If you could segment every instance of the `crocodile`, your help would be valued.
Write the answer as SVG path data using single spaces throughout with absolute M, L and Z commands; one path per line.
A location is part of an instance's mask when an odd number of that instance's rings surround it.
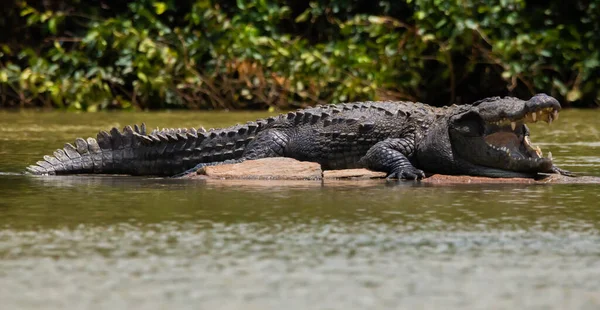
M 178 176 L 194 171 L 202 167 L 270 157 L 290 157 L 302 161 L 318 162 L 324 169 L 366 168 L 387 173 L 388 178 L 420 180 L 430 174 L 468 175 L 492 177 L 535 177 L 539 174 L 554 173 L 569 175 L 573 174 L 554 165 L 551 152 L 544 157 L 540 148 L 532 144 L 527 123 L 544 121 L 549 124 L 558 119 L 561 106 L 556 99 L 545 94 L 538 94 L 525 101 L 514 97 L 489 97 L 470 104 L 448 106 L 437 108 L 422 103 L 383 101 L 320 105 L 221 129 L 162 129 L 148 130 L 144 124 L 125 127 L 121 132 L 116 128 L 98 133 L 97 138 L 75 139 L 74 145 L 70 143 L 27 168 L 28 173 L 38 175 L 83 174 L 112 174 Z

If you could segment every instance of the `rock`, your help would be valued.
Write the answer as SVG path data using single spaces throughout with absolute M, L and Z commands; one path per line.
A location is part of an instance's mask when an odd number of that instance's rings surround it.
M 535 183 L 563 184 L 600 184 L 600 177 L 588 176 L 584 176 L 572 177 L 555 174 L 550 174 L 544 178 L 536 181 Z
M 343 170 L 327 170 L 323 172 L 323 179 L 378 179 L 386 177 L 386 173 L 382 172 L 373 171 L 366 169 L 347 169 Z
M 436 174 L 426 178 L 420 181 L 423 183 L 434 184 L 489 184 L 493 183 L 516 184 L 514 183 L 531 184 L 539 182 L 529 178 L 494 178 L 488 177 L 466 176 L 444 175 Z
M 197 174 L 190 174 L 185 178 L 216 180 L 228 179 L 233 180 L 307 180 L 326 180 L 328 185 L 334 182 L 347 184 L 348 180 L 361 180 L 361 182 L 371 182 L 364 186 L 370 186 L 380 181 L 376 179 L 385 178 L 386 174 L 365 169 L 328 170 L 323 172 L 319 164 L 311 162 L 303 162 L 290 158 L 279 157 L 245 161 L 241 163 L 205 167 L 199 170 Z M 553 174 L 537 179 L 523 178 L 496 178 L 469 176 L 457 176 L 436 174 L 419 181 L 424 184 L 438 185 L 459 184 L 515 184 L 600 184 L 600 178 L 588 176 L 570 177 Z M 414 181 L 400 181 L 404 182 L 416 182 Z M 298 185 L 298 182 L 292 184 Z
M 600 184 L 600 178 L 596 177 L 586 176 L 572 177 L 554 174 L 549 174 L 537 179 L 527 178 L 493 178 L 487 177 L 465 176 L 442 175 L 436 174 L 420 181 L 423 183 L 440 185 L 449 184 L 495 184 L 499 183 L 506 184 Z
M 204 167 L 198 171 L 198 174 L 206 176 L 210 178 L 229 179 L 249 179 L 292 180 L 320 180 L 322 177 L 322 171 L 319 163 L 309 162 L 302 162 L 289 158 L 263 158 L 265 159 L 250 160 L 235 164 L 230 164 Z

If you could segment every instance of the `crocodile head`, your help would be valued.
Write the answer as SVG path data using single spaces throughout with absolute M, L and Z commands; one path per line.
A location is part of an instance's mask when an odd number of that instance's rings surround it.
M 465 174 L 498 177 L 520 177 L 552 172 L 553 166 L 551 152 L 545 158 L 540 148 L 533 145 L 530 138 L 530 133 L 526 123 L 541 121 L 550 123 L 558 118 L 558 113 L 561 107 L 558 101 L 552 97 L 544 94 L 539 94 L 526 101 L 511 97 L 495 97 L 482 100 L 470 105 L 460 106 L 448 110 L 448 114 L 438 119 L 433 125 L 434 134 L 429 133 L 430 138 L 425 140 L 424 148 L 438 153 L 445 159 L 436 161 L 429 155 L 425 155 L 426 166 L 431 162 L 435 165 L 442 165 L 442 171 L 453 174 Z

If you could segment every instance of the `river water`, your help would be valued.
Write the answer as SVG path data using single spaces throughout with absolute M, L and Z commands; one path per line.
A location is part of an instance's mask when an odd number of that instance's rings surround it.
M 266 115 L 254 113 L 18 113 L 0 112 L 0 191 L 0 299 L 3 309 L 364 309 L 387 308 L 418 309 L 598 309 L 600 305 L 600 192 L 597 185 L 573 184 L 538 185 L 506 184 L 436 186 L 407 182 L 232 182 L 108 176 L 36 177 L 10 174 L 22 171 L 26 165 L 79 136 L 95 136 L 97 130 L 145 121 L 150 127 L 218 127 L 251 120 Z M 551 150 L 559 166 L 586 175 L 600 176 L 600 111 L 564 111 L 554 125 L 534 124 L 531 139 L 545 151 Z

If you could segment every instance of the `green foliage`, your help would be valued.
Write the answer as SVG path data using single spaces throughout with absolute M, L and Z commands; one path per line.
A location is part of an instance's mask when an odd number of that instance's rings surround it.
M 587 106 L 600 104 L 600 53 L 600 0 L 566 2 L 554 0 L 540 6 L 523 0 L 474 1 L 408 0 L 403 1 L 299 0 L 192 0 L 182 1 L 168 0 L 104 1 L 99 4 L 75 0 L 43 5 L 33 1 L 21 0 L 12 5 L 1 19 L 0 50 L 0 106 L 49 106 L 75 110 L 95 111 L 101 109 L 213 108 L 218 109 L 251 108 L 291 108 L 320 103 L 386 99 L 417 100 L 439 105 L 455 102 L 470 102 L 486 96 L 509 94 L 524 97 L 540 92 L 550 93 L 568 104 Z

